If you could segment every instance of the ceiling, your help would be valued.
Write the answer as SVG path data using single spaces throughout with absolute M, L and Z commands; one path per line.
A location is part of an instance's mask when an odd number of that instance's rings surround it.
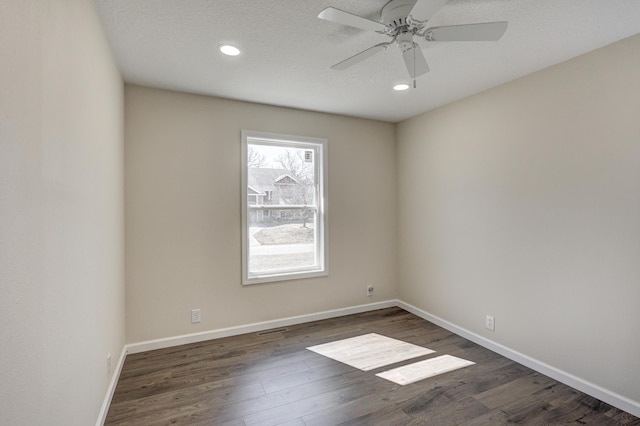
M 400 121 L 585 53 L 640 32 L 640 0 L 450 0 L 431 19 L 428 26 L 435 26 L 508 20 L 509 26 L 503 38 L 496 42 L 478 42 L 420 43 L 431 71 L 417 79 L 417 88 L 401 92 L 392 91 L 393 83 L 410 82 L 400 51 L 391 48 L 346 70 L 335 71 L 330 66 L 371 46 L 389 40 L 387 36 L 317 19 L 321 9 L 331 6 L 378 21 L 379 12 L 387 0 L 94 0 L 124 80 L 129 83 L 233 99 L 396 122 Z M 224 42 L 242 48 L 241 56 L 227 57 L 220 54 L 216 47 Z

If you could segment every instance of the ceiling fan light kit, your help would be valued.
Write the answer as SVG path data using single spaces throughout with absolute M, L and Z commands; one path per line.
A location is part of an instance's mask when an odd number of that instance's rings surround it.
M 416 88 L 415 78 L 425 74 L 430 70 L 420 46 L 413 38 L 429 42 L 484 41 L 496 41 L 500 39 L 507 29 L 508 23 L 504 21 L 435 27 L 426 27 L 427 23 L 438 10 L 448 1 L 446 0 L 390 0 L 380 11 L 381 22 L 375 21 L 331 7 L 326 8 L 318 14 L 318 18 L 368 31 L 373 31 L 391 37 L 391 41 L 375 45 L 332 66 L 336 70 L 344 70 L 371 57 L 395 44 L 401 51 L 406 68 Z

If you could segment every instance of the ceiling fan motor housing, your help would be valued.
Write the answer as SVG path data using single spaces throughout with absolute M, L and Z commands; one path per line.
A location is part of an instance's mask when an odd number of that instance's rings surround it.
M 413 25 L 408 16 L 417 1 L 414 0 L 391 0 L 381 9 L 381 20 L 388 28 L 387 34 L 393 38 L 402 52 L 406 51 L 415 47 L 413 36 L 421 27 Z
M 383 7 L 380 14 L 382 22 L 386 25 L 394 27 L 403 26 L 407 25 L 406 18 L 410 13 L 416 2 L 415 0 L 391 0 Z

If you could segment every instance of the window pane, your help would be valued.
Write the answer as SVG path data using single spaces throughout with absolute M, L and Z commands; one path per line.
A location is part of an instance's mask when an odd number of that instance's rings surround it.
M 326 238 L 327 230 L 327 218 L 325 213 L 327 204 L 326 187 L 327 172 L 326 157 L 326 139 L 281 135 L 243 131 L 243 271 L 243 284 L 249 284 L 324 276 L 328 275 Z
M 308 269 L 316 266 L 316 249 L 317 245 L 316 234 L 316 216 L 314 211 L 309 209 L 261 210 L 249 210 L 249 233 L 250 237 L 249 250 L 249 272 L 254 275 L 258 274 L 289 271 L 301 268 Z
M 247 152 L 248 170 L 248 194 L 256 194 L 256 204 L 261 205 L 268 204 L 291 205 L 312 205 L 316 204 L 315 184 L 316 180 L 314 158 L 315 160 L 314 150 L 296 147 L 255 144 L 249 143 Z M 249 198 L 250 204 L 253 199 Z

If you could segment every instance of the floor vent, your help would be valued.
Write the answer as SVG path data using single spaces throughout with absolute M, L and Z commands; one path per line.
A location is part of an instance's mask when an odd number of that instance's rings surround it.
M 289 331 L 288 330 L 287 328 L 278 328 L 276 329 L 272 329 L 256 333 L 257 336 L 262 336 L 277 333 Z

